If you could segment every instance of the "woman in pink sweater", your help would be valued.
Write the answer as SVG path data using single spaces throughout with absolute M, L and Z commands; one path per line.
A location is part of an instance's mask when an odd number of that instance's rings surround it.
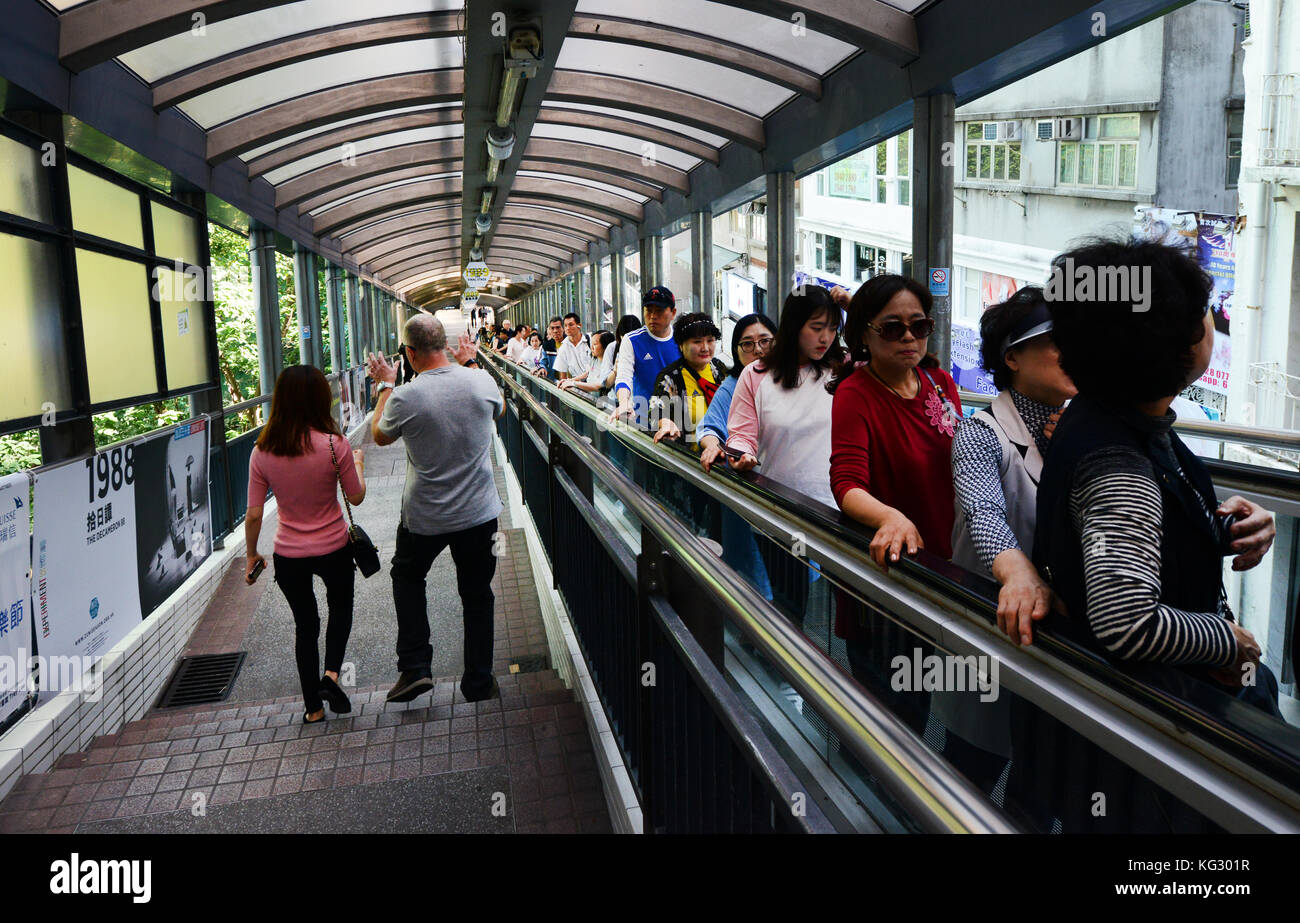
M 838 340 L 842 312 L 836 294 L 810 283 L 799 293 L 791 293 L 783 303 L 777 335 L 767 354 L 741 371 L 728 416 L 727 448 L 743 454 L 731 463 L 738 472 L 758 468 L 758 473 L 831 508 L 835 502 L 830 485 L 831 425 L 832 396 L 825 390 L 843 355 Z M 802 625 L 812 573 L 806 564 L 763 536 L 755 536 L 769 574 L 774 600 Z
M 340 483 L 349 502 L 358 506 L 365 498 L 363 450 L 353 451 L 330 414 L 331 392 L 323 372 L 311 366 L 291 366 L 279 376 L 273 393 L 270 416 L 251 455 L 247 514 L 245 522 L 247 561 L 246 582 L 255 582 L 254 568 L 267 563 L 257 550 L 267 489 L 276 494 L 279 523 L 275 539 L 274 579 L 284 593 L 294 616 L 296 629 L 295 654 L 305 703 L 304 724 L 324 721 L 324 698 L 337 714 L 351 711 L 350 701 L 337 683 L 351 629 L 355 564 L 349 546 L 348 528 L 337 496 Z M 325 672 L 320 676 L 319 634 L 320 626 L 312 575 L 322 576 L 326 586 L 329 620 L 326 635 Z

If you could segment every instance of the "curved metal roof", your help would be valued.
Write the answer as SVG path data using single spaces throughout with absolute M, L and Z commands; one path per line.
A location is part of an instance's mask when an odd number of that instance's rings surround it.
M 796 95 L 821 96 L 823 75 L 865 47 L 905 59 L 915 54 L 914 2 L 823 0 L 811 4 L 614 0 L 527 4 L 545 34 L 528 118 L 512 118 L 518 140 L 496 183 L 485 183 L 484 135 L 496 112 L 506 52 L 503 31 L 489 9 L 463 9 L 458 0 L 239 0 L 52 0 L 60 11 L 59 62 L 75 73 L 115 58 L 148 85 L 156 111 L 177 108 L 206 132 L 208 164 L 240 159 L 251 177 L 273 185 L 275 208 L 293 210 L 319 237 L 335 239 L 343 256 L 420 307 L 455 295 L 485 187 L 493 189 L 493 228 L 482 243 L 492 269 L 545 275 L 566 265 L 614 227 L 643 220 L 645 202 L 662 202 L 666 192 L 690 194 L 692 170 L 732 143 L 760 150 L 765 144 L 764 117 Z M 806 32 L 792 26 L 796 12 L 806 17 Z
M 437 306 L 458 295 L 460 271 L 476 238 L 475 219 L 485 207 L 492 223 L 481 244 L 493 271 L 544 277 L 644 228 L 734 193 L 720 184 L 734 177 L 740 186 L 867 122 L 971 66 L 968 53 L 954 55 L 953 15 L 974 21 L 976 3 L 928 0 L 520 0 L 504 13 L 498 4 L 435 0 L 47 0 L 58 12 L 58 61 L 76 74 L 114 58 L 147 86 L 155 113 L 180 112 L 203 131 L 209 168 L 235 163 L 252 183 L 269 183 L 277 215 L 290 215 L 329 251 L 419 306 Z M 512 153 L 489 184 L 486 132 L 497 123 L 512 28 L 536 27 L 541 48 L 507 113 L 516 138 Z M 1087 6 L 1073 0 L 1054 0 L 1020 31 L 1028 36 Z M 828 108 L 833 126 L 792 141 L 790 126 L 814 125 Z M 1003 20 L 1003 33 L 980 52 L 1004 51 L 1021 34 Z M 918 20 L 939 9 L 925 33 L 931 55 L 920 58 Z M 853 63 L 831 94 L 826 81 Z M 861 84 L 863 98 L 844 102 L 846 84 L 855 93 Z M 789 108 L 800 99 L 825 108 Z

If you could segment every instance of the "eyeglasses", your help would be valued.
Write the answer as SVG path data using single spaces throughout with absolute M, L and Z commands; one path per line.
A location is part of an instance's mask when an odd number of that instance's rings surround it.
M 905 331 L 909 331 L 915 339 L 925 339 L 934 331 L 935 323 L 933 319 L 925 317 L 906 324 L 899 320 L 889 320 L 881 326 L 877 326 L 869 322 L 865 325 L 879 334 L 882 339 L 888 342 L 895 342 L 901 340 Z
M 774 340 L 774 337 L 765 337 L 757 340 L 746 339 L 739 341 L 738 346 L 739 352 L 748 353 L 756 351 L 764 352 L 770 347 Z

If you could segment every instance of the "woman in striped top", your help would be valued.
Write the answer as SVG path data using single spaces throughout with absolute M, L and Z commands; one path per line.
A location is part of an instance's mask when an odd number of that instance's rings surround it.
M 1056 258 L 1046 294 L 1062 366 L 1080 391 L 1055 428 L 1039 488 L 1034 558 L 1063 599 L 1072 618 L 1084 621 L 1094 642 L 1113 659 L 1169 664 L 1277 714 L 1275 679 L 1260 661 L 1260 647 L 1251 633 L 1235 621 L 1222 585 L 1222 556 L 1232 554 L 1234 571 L 1255 567 L 1271 546 L 1275 532 L 1272 515 L 1241 496 L 1218 504 L 1208 470 L 1173 431 L 1172 399 L 1207 368 L 1215 334 L 1208 308 L 1212 282 L 1203 270 L 1179 250 L 1161 244 L 1098 240 Z M 1122 274 L 1126 286 L 1113 284 Z

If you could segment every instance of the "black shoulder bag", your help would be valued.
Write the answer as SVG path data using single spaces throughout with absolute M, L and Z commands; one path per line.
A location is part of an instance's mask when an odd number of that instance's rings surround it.
M 378 550 L 364 530 L 353 521 L 351 508 L 341 481 L 341 474 L 331 435 L 329 439 L 332 460 L 349 522 L 349 542 L 353 558 L 365 579 L 371 577 L 381 569 Z

